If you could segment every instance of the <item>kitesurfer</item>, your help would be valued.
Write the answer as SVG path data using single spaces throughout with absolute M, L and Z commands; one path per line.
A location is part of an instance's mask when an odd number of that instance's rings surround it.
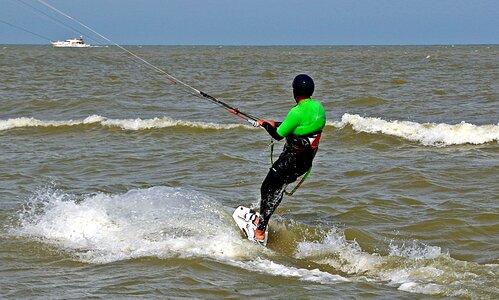
M 287 139 L 282 152 L 279 157 L 272 165 L 261 187 L 260 218 L 256 220 L 258 227 L 255 231 L 255 239 L 258 241 L 264 241 L 266 228 L 271 216 L 282 200 L 285 189 L 287 185 L 297 180 L 297 178 L 306 173 L 311 168 L 313 160 L 317 151 L 321 134 L 326 122 L 326 116 L 325 111 L 321 103 L 311 98 L 315 88 L 314 82 L 311 77 L 305 74 L 300 74 L 295 77 L 292 83 L 293 94 L 296 104 L 288 113 L 284 121 L 279 123 L 271 120 L 258 120 L 257 123 L 264 128 L 275 140 Z

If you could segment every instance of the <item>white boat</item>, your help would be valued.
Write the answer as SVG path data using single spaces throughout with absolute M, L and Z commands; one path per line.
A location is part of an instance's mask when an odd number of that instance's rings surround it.
M 81 38 L 76 38 L 68 39 L 64 41 L 61 41 L 51 42 L 52 46 L 57 47 L 90 47 L 90 45 L 85 43 L 82 36 Z

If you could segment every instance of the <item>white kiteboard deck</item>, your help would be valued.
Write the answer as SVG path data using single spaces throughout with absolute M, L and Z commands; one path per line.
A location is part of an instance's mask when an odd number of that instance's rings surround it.
M 260 216 L 260 214 L 252 209 L 242 206 L 237 207 L 232 215 L 236 223 L 241 230 L 244 236 L 250 240 L 258 243 L 264 246 L 266 246 L 268 238 L 268 225 L 266 229 L 264 241 L 262 242 L 255 240 L 254 235 L 255 230 L 257 229 L 257 225 L 253 223 L 256 218 Z

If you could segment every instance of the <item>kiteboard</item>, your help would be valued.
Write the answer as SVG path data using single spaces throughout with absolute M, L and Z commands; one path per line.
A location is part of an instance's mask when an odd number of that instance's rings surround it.
M 260 214 L 254 210 L 243 206 L 239 206 L 239 207 L 235 209 L 234 213 L 232 215 L 236 223 L 244 235 L 248 240 L 256 242 L 264 246 L 266 246 L 268 238 L 268 225 L 266 229 L 264 241 L 259 241 L 255 240 L 255 236 L 254 233 L 257 228 L 257 224 L 253 223 L 260 217 Z

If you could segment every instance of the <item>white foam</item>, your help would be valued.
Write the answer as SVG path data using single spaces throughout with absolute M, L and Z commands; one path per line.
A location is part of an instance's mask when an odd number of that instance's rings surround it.
M 132 190 L 122 195 L 114 195 L 98 194 L 78 200 L 73 196 L 51 188 L 42 190 L 32 197 L 26 208 L 20 215 L 21 227 L 14 230 L 15 234 L 40 240 L 73 255 L 79 261 L 99 264 L 149 256 L 161 258 L 178 257 L 206 257 L 215 259 L 223 263 L 251 271 L 277 276 L 292 277 L 305 281 L 324 283 L 347 281 L 344 277 L 314 269 L 310 270 L 283 265 L 268 259 L 260 259 L 260 255 L 272 256 L 272 251 L 242 238 L 230 215 L 225 212 L 225 208 L 217 204 L 213 199 L 196 192 L 176 188 L 154 187 L 148 189 Z
M 418 243 L 417 241 L 413 241 L 409 243 L 404 243 L 400 245 L 397 245 L 393 243 L 390 243 L 389 248 L 389 255 L 393 256 L 397 256 L 407 258 L 413 260 L 434 259 L 443 255 L 448 257 L 449 253 L 442 253 L 442 249 L 440 247 L 427 245 L 422 243 Z
M 150 256 L 159 258 L 182 257 L 204 257 L 254 272 L 278 276 L 296 278 L 303 281 L 331 284 L 344 281 L 374 281 L 387 282 L 400 290 L 415 293 L 470 297 L 477 292 L 483 281 L 494 282 L 497 264 L 482 265 L 454 260 L 438 247 L 426 245 L 420 242 L 398 243 L 392 242 L 386 255 L 365 252 L 356 241 L 347 240 L 343 231 L 334 227 L 319 241 L 303 241 L 298 244 L 294 256 L 301 261 L 307 261 L 334 268 L 350 275 L 348 278 L 316 268 L 312 269 L 289 265 L 289 259 L 284 263 L 278 262 L 281 255 L 242 238 L 226 209 L 211 198 L 199 193 L 178 188 L 155 187 L 147 189 L 136 189 L 120 195 L 97 194 L 83 197 L 69 194 L 50 188 L 40 190 L 26 205 L 26 209 L 19 214 L 20 226 L 12 230 L 13 234 L 38 240 L 51 245 L 69 254 L 79 261 L 99 264 Z M 494 293 L 489 288 L 484 294 Z
M 460 268 L 460 262 L 452 259 L 446 254 L 442 254 L 439 247 L 425 245 L 421 243 L 415 243 L 403 244 L 399 246 L 391 245 L 389 254 L 384 256 L 376 253 L 368 253 L 363 251 L 357 242 L 346 239 L 344 233 L 334 228 L 320 241 L 311 242 L 306 241 L 299 244 L 295 254 L 297 258 L 310 260 L 320 264 L 329 265 L 346 273 L 352 275 L 352 280 L 385 281 L 401 290 L 414 293 L 447 295 L 448 296 L 470 296 L 470 291 L 461 288 L 467 286 L 462 284 L 462 279 L 474 280 L 478 276 Z
M 380 133 L 399 137 L 407 140 L 414 141 L 430 146 L 442 146 L 468 144 L 483 144 L 499 140 L 499 125 L 483 125 L 479 126 L 463 122 L 454 125 L 429 123 L 422 124 L 408 121 L 386 121 L 380 118 L 363 117 L 346 113 L 342 117 L 341 121 L 330 122 L 326 125 L 341 128 L 350 125 L 355 131 L 371 133 Z M 41 120 L 34 118 L 23 117 L 0 120 L 0 131 L 18 128 L 77 126 L 95 124 L 105 127 L 116 127 L 125 130 L 140 131 L 138 130 L 156 129 L 172 127 L 187 127 L 203 129 L 228 130 L 236 128 L 253 129 L 253 127 L 243 124 L 220 124 L 208 122 L 200 122 L 177 120 L 166 117 L 147 119 L 111 119 L 97 115 L 92 115 L 83 119 L 75 120 Z
M 364 117 L 354 114 L 345 113 L 340 122 L 328 122 L 328 125 L 340 128 L 350 125 L 355 131 L 371 133 L 380 133 L 400 137 L 411 141 L 415 141 L 427 146 L 442 146 L 466 144 L 482 144 L 495 141 L 499 141 L 499 124 L 493 125 L 483 125 L 479 126 L 463 122 L 453 125 L 442 123 L 438 124 L 432 123 L 426 123 L 422 124 L 408 121 L 386 121 L 380 118 Z
M 173 256 L 188 257 L 199 256 L 228 259 L 247 257 L 251 252 L 251 247 L 244 243 L 235 227 L 228 224 L 231 220 L 225 220 L 224 208 L 218 205 L 210 198 L 194 192 L 164 187 L 157 187 L 144 190 L 133 190 L 121 195 L 110 195 L 102 194 L 86 197 L 81 201 L 76 201 L 66 194 L 52 190 L 45 191 L 33 197 L 26 211 L 21 214 L 21 228 L 17 229 L 20 235 L 36 238 L 69 252 L 81 261 L 95 263 L 106 263 L 120 260 L 146 256 L 166 257 Z
M 135 118 L 137 119 L 109 119 L 105 117 L 97 115 L 92 115 L 83 119 L 75 120 L 58 121 L 54 120 L 41 120 L 34 118 L 21 117 L 4 120 L 0 120 L 0 131 L 18 128 L 41 127 L 51 127 L 74 126 L 93 124 L 98 124 L 105 127 L 117 127 L 126 130 L 141 130 L 159 128 L 164 128 L 180 126 L 181 127 L 190 127 L 204 129 L 216 129 L 251 128 L 251 126 L 240 124 L 221 124 L 206 122 L 198 122 L 177 120 L 166 117 L 147 119 Z
M 342 276 L 321 271 L 318 269 L 311 269 L 298 268 L 287 266 L 265 259 L 257 258 L 257 259 L 245 262 L 243 261 L 233 261 L 231 264 L 247 270 L 270 274 L 275 276 L 292 277 L 304 281 L 315 282 L 325 284 L 329 283 L 349 281 L 348 279 Z
M 48 127 L 67 126 L 71 126 L 83 124 L 83 120 L 81 121 L 71 121 L 73 120 L 65 121 L 47 121 L 39 120 L 34 118 L 20 117 L 21 118 L 16 118 L 5 120 L 0 120 L 0 131 L 7 130 L 15 128 L 30 127 Z
M 308 259 L 320 264 L 330 265 L 352 275 L 349 279 L 354 280 L 382 281 L 403 291 L 422 294 L 449 296 L 447 297 L 489 298 L 497 292 L 493 286 L 496 279 L 497 264 L 481 265 L 476 263 L 456 260 L 436 246 L 432 246 L 416 241 L 401 243 L 390 242 L 389 253 L 385 255 L 364 252 L 357 242 L 346 239 L 344 233 L 334 227 L 321 241 L 311 242 L 303 242 L 297 247 L 296 256 L 301 259 Z
M 311 259 L 319 263 L 327 264 L 348 274 L 361 274 L 369 271 L 382 262 L 381 257 L 363 252 L 359 244 L 355 241 L 350 241 L 346 239 L 345 235 L 336 228 L 332 228 L 330 232 L 328 232 L 322 241 L 316 242 L 305 241 L 300 243 L 297 248 L 295 255 L 295 257 L 302 259 Z
M 442 286 L 441 285 L 433 284 L 422 284 L 414 282 L 406 282 L 401 285 L 398 289 L 404 291 L 414 293 L 430 294 L 431 295 L 441 294 L 442 290 Z M 460 296 L 458 295 L 453 295 L 456 296 Z

